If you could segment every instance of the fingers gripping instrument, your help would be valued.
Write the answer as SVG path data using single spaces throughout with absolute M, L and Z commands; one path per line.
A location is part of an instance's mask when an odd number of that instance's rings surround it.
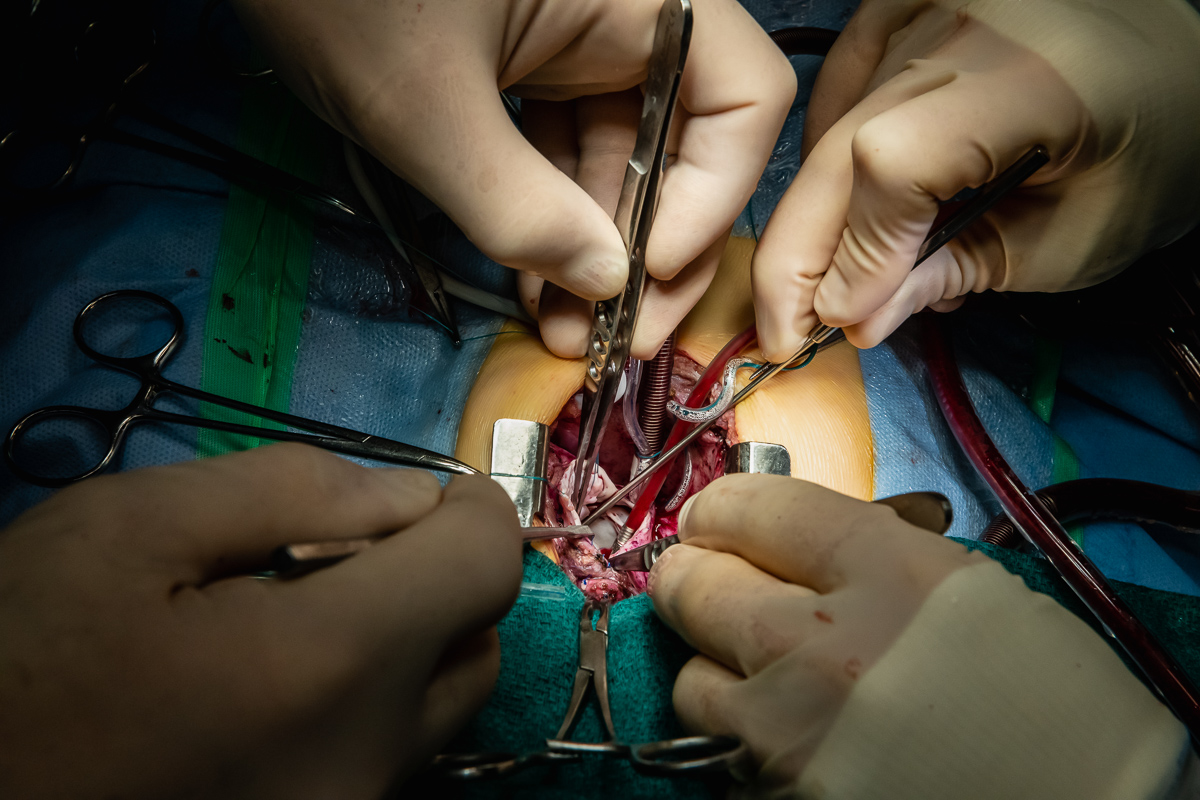
M 165 422 L 281 441 L 301 442 L 342 454 L 408 466 L 457 474 L 479 474 L 479 470 L 454 458 L 427 449 L 231 399 L 180 384 L 163 377 L 163 369 L 182 342 L 186 326 L 181 312 L 174 304 L 159 295 L 139 290 L 118 290 L 104 294 L 87 304 L 76 317 L 72 332 L 78 349 L 93 362 L 131 375 L 140 380 L 140 388 L 126 407 L 116 410 L 78 406 L 55 405 L 37 409 L 18 420 L 4 440 L 4 458 L 15 475 L 39 486 L 62 487 L 103 472 L 117 455 L 131 427 L 142 422 Z M 130 357 L 112 352 L 110 337 L 101 336 L 93 348 L 88 339 L 115 319 L 137 320 L 149 309 L 153 313 L 143 320 L 149 338 L 161 332 L 158 348 Z M 174 394 L 280 424 L 276 427 L 244 424 L 163 410 L 155 406 L 161 398 Z M 155 322 L 167 322 L 168 331 L 160 331 Z M 136 332 L 129 332 L 126 341 L 138 341 Z
M 986 184 L 930 234 L 920 247 L 914 265 L 914 269 L 989 210 L 1010 191 L 1022 184 L 1050 160 L 1048 150 L 1039 145 L 1030 149 L 1008 168 L 990 182 Z M 820 345 L 840 330 L 819 322 L 808 334 L 792 361 L 815 345 Z
M 1025 181 L 1049 161 L 1049 153 L 1038 144 L 1029 150 L 992 181 L 984 185 L 972 198 L 965 202 L 933 229 L 919 250 L 913 267 L 919 265 L 963 230 L 981 217 L 1013 189 Z M 615 493 L 592 510 L 583 523 L 590 525 L 632 492 L 658 470 L 670 464 L 676 456 L 716 423 L 720 415 L 699 422 L 677 442 L 657 456 Z M 803 341 L 792 357 L 784 361 L 766 364 L 757 370 L 747 384 L 734 395 L 724 410 L 738 405 L 766 382 L 793 364 L 799 363 L 815 349 L 832 340 L 840 329 L 818 323 Z M 623 530 L 617 541 L 618 549 L 633 535 L 631 531 Z
M 667 137 L 689 45 L 692 23 L 690 0 L 666 0 L 659 15 L 645 91 L 643 108 L 634 151 L 627 165 L 615 220 L 627 246 L 629 269 L 626 287 L 619 296 L 597 303 L 587 355 L 589 360 L 585 378 L 573 497 L 576 506 L 581 508 L 596 468 L 603 431 L 611 413 L 619 383 L 629 355 L 646 276 L 645 251 L 660 191 Z

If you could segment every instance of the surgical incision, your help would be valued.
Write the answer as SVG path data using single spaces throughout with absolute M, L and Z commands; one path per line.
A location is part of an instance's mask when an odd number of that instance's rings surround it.
M 546 502 L 542 519 L 548 526 L 576 525 L 629 480 L 638 454 L 618 408 L 613 412 L 606 427 L 597 470 L 580 510 L 573 506 L 569 488 L 573 486 L 581 409 L 581 395 L 577 394 L 564 407 L 552 425 Z M 684 501 L 723 474 L 725 453 L 731 444 L 736 444 L 733 412 L 727 413 L 674 461 L 662 491 L 624 549 L 637 547 L 676 532 L 678 513 Z M 607 567 L 605 557 L 639 497 L 637 489 L 592 524 L 594 539 L 556 539 L 546 544 L 559 564 L 589 599 L 616 601 L 644 592 L 648 574 L 641 572 L 617 572 Z M 676 351 L 670 396 L 684 403 L 702 370 L 694 360 Z M 620 402 L 631 402 L 630 394 Z

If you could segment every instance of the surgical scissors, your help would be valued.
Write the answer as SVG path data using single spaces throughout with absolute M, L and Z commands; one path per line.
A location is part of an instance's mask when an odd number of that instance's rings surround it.
M 339 453 L 395 464 L 461 474 L 481 474 L 477 470 L 458 460 L 422 448 L 234 400 L 176 383 L 163 377 L 160 371 L 181 342 L 185 324 L 179 308 L 161 296 L 139 290 L 120 290 L 105 294 L 88 303 L 77 315 L 72 332 L 77 346 L 90 360 L 133 375 L 142 383 L 129 405 L 116 411 L 69 405 L 48 406 L 31 412 L 16 423 L 5 439 L 4 455 L 9 466 L 20 478 L 42 486 L 60 487 L 100 473 L 111 463 L 133 424 L 145 421 L 169 422 L 283 441 L 307 443 Z M 140 314 L 148 309 L 168 315 L 173 330 L 164 344 L 150 352 L 128 358 L 98 351 L 88 341 L 88 321 L 100 318 L 102 312 L 111 313 L 123 302 Z M 310 433 L 241 424 L 157 410 L 156 401 L 170 392 L 241 412 Z M 74 456 L 78 466 L 60 471 L 45 469 L 45 456 Z M 79 422 L 94 431 L 79 437 Z
M 666 0 L 660 11 L 647 78 L 641 119 L 634 148 L 626 170 L 614 219 L 627 245 L 629 268 L 626 286 L 622 293 L 595 306 L 592 336 L 588 349 L 589 361 L 585 377 L 574 485 L 572 495 L 579 508 L 595 473 L 603 431 L 610 415 L 629 354 L 646 277 L 645 249 L 656 209 L 666 154 L 667 137 L 690 41 L 692 18 L 691 0 Z
M 566 714 L 555 737 L 547 740 L 545 749 L 528 753 L 492 752 L 438 755 L 433 767 L 454 779 L 474 779 L 502 776 L 532 764 L 572 761 L 589 754 L 629 759 L 639 771 L 660 775 L 738 768 L 748 756 L 748 751 L 738 738 L 731 736 L 691 736 L 637 745 L 624 744 L 617 738 L 609 704 L 606 663 L 610 604 L 590 600 L 585 603 L 580 617 L 579 664 Z M 576 723 L 589 687 L 594 686 L 608 741 L 596 743 L 570 741 L 567 737 Z

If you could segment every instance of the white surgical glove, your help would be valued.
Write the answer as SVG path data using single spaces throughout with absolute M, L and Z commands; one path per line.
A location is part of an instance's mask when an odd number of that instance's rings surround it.
M 818 320 L 843 328 L 854 345 L 876 345 L 911 314 L 927 306 L 944 311 L 957 306 L 965 294 L 987 290 L 1054 291 L 1085 287 L 1111 277 L 1147 250 L 1171 242 L 1200 220 L 1200 15 L 1181 0 L 865 0 L 826 59 L 814 91 L 805 130 L 806 159 L 763 234 L 753 265 L 759 338 L 769 359 L 788 358 Z M 916 254 L 942 202 L 993 178 L 1037 143 L 1047 146 L 1052 161 L 981 220 L 912 272 Z
M 627 276 L 627 253 L 612 216 L 641 112 L 640 84 L 645 78 L 662 0 L 477 0 L 405 2 L 354 0 L 235 0 L 240 17 L 269 54 L 278 74 L 317 114 L 370 151 L 441 207 L 485 254 L 532 277 L 521 282 L 521 301 L 538 316 L 549 349 L 563 356 L 584 355 L 594 302 L 621 292 Z M 693 32 L 668 153 L 674 158 L 662 185 L 661 203 L 647 247 L 646 264 L 652 278 L 634 344 L 635 355 L 648 358 L 703 293 L 715 271 L 726 233 L 754 190 L 795 94 L 795 73 L 764 32 L 735 0 L 704 0 L 695 4 Z M 530 99 L 522 111 L 528 141 L 507 118 L 498 90 Z M 561 288 L 542 293 L 542 279 Z
M 500 668 L 499 639 L 493 626 L 517 597 L 521 572 L 521 545 L 513 505 L 498 484 L 483 476 L 457 477 L 443 490 L 431 474 L 417 470 L 366 469 L 313 447 L 285 444 L 212 459 L 89 479 L 23 514 L 0 537 L 0 798 L 255 798 L 374 800 L 425 764 L 486 701 Z M 245 574 L 264 565 L 279 545 L 393 534 L 344 562 L 291 580 L 259 580 Z
M 748 745 L 756 765 L 745 777 L 744 796 L 822 800 L 1011 800 L 1160 800 L 1180 787 L 1189 742 L 1186 730 L 1124 666 L 1114 652 L 1083 622 L 988 559 L 900 520 L 891 509 L 847 497 L 799 480 L 765 475 L 733 475 L 720 478 L 688 502 L 680 517 L 681 544 L 664 552 L 650 573 L 649 590 L 659 615 L 702 653 L 686 664 L 675 683 L 674 705 L 685 726 L 700 733 L 739 735 Z

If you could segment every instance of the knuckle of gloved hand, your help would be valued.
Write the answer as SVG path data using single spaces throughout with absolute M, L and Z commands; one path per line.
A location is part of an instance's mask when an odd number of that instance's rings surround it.
M 865 181 L 878 185 L 885 191 L 901 192 L 912 186 L 913 162 L 915 143 L 908 128 L 885 114 L 868 120 L 857 129 L 851 138 L 851 154 L 856 184 Z
M 301 492 L 307 497 L 326 502 L 336 499 L 343 485 L 354 475 L 354 471 L 364 469 L 317 447 L 299 443 L 277 443 L 215 459 L 208 463 L 224 472 L 227 479 L 237 480 L 243 477 L 250 480 L 268 471 L 272 477 L 271 483 L 277 492 Z
M 697 532 L 713 527 L 707 522 L 730 518 L 733 513 L 754 509 L 765 514 L 764 510 L 779 504 L 793 504 L 799 496 L 806 496 L 812 485 L 783 476 L 747 473 L 735 473 L 721 476 L 698 493 L 687 509 L 685 521 L 690 529 L 685 533 L 685 524 L 680 525 L 681 539 L 693 538 Z
M 514 202 L 503 208 L 489 209 L 489 214 L 480 217 L 466 232 L 479 249 L 498 263 L 548 280 L 578 296 L 591 300 L 607 299 L 620 292 L 623 287 L 628 268 L 627 256 L 619 234 L 603 212 L 577 187 L 567 191 L 550 187 L 541 187 L 548 200 L 539 208 L 530 208 L 528 203 Z
M 908 597 L 924 598 L 949 574 L 961 568 L 986 561 L 986 556 L 968 551 L 965 547 L 942 536 L 919 528 L 900 518 L 894 509 L 880 504 L 870 504 L 857 524 L 861 530 L 875 533 L 860 540 L 866 549 L 859 563 L 880 573 L 881 580 L 892 587 L 889 591 Z
M 468 586 L 497 602 L 514 599 L 519 587 L 522 570 L 521 556 L 522 546 L 520 526 L 511 500 L 500 486 L 487 476 L 458 476 L 448 488 L 442 505 L 435 513 L 440 521 L 455 537 L 455 548 L 458 553 L 459 572 L 457 576 L 460 585 Z
M 778 685 L 777 691 L 783 696 L 796 697 L 806 697 L 822 706 L 838 704 L 848 696 L 866 669 L 864 659 L 849 647 L 839 646 L 837 638 L 821 637 L 795 647 L 776 662 L 779 668 L 773 671 L 772 677 Z
M 656 607 L 667 606 L 674 602 L 674 595 L 678 590 L 678 585 L 681 579 L 681 573 L 686 569 L 678 566 L 681 559 L 678 551 L 686 545 L 681 544 L 667 549 L 660 554 L 649 572 L 646 590 Z M 682 556 L 682 560 L 686 561 L 686 556 Z
M 795 100 L 798 84 L 796 73 L 787 57 L 778 48 L 771 48 L 772 52 L 763 65 L 762 69 L 756 72 L 760 102 L 768 112 L 772 118 L 781 123 L 790 110 Z
M 679 672 L 674 685 L 672 698 L 674 707 L 685 729 L 695 732 L 714 733 L 733 733 L 729 722 L 729 688 L 727 684 L 712 679 L 713 664 L 706 656 L 698 655 L 688 661 Z
M 688 612 L 696 603 L 698 592 L 702 597 L 704 587 L 696 580 L 695 559 L 697 548 L 681 544 L 667 549 L 660 555 L 650 571 L 647 584 L 647 592 L 660 615 L 674 627 L 688 617 Z

